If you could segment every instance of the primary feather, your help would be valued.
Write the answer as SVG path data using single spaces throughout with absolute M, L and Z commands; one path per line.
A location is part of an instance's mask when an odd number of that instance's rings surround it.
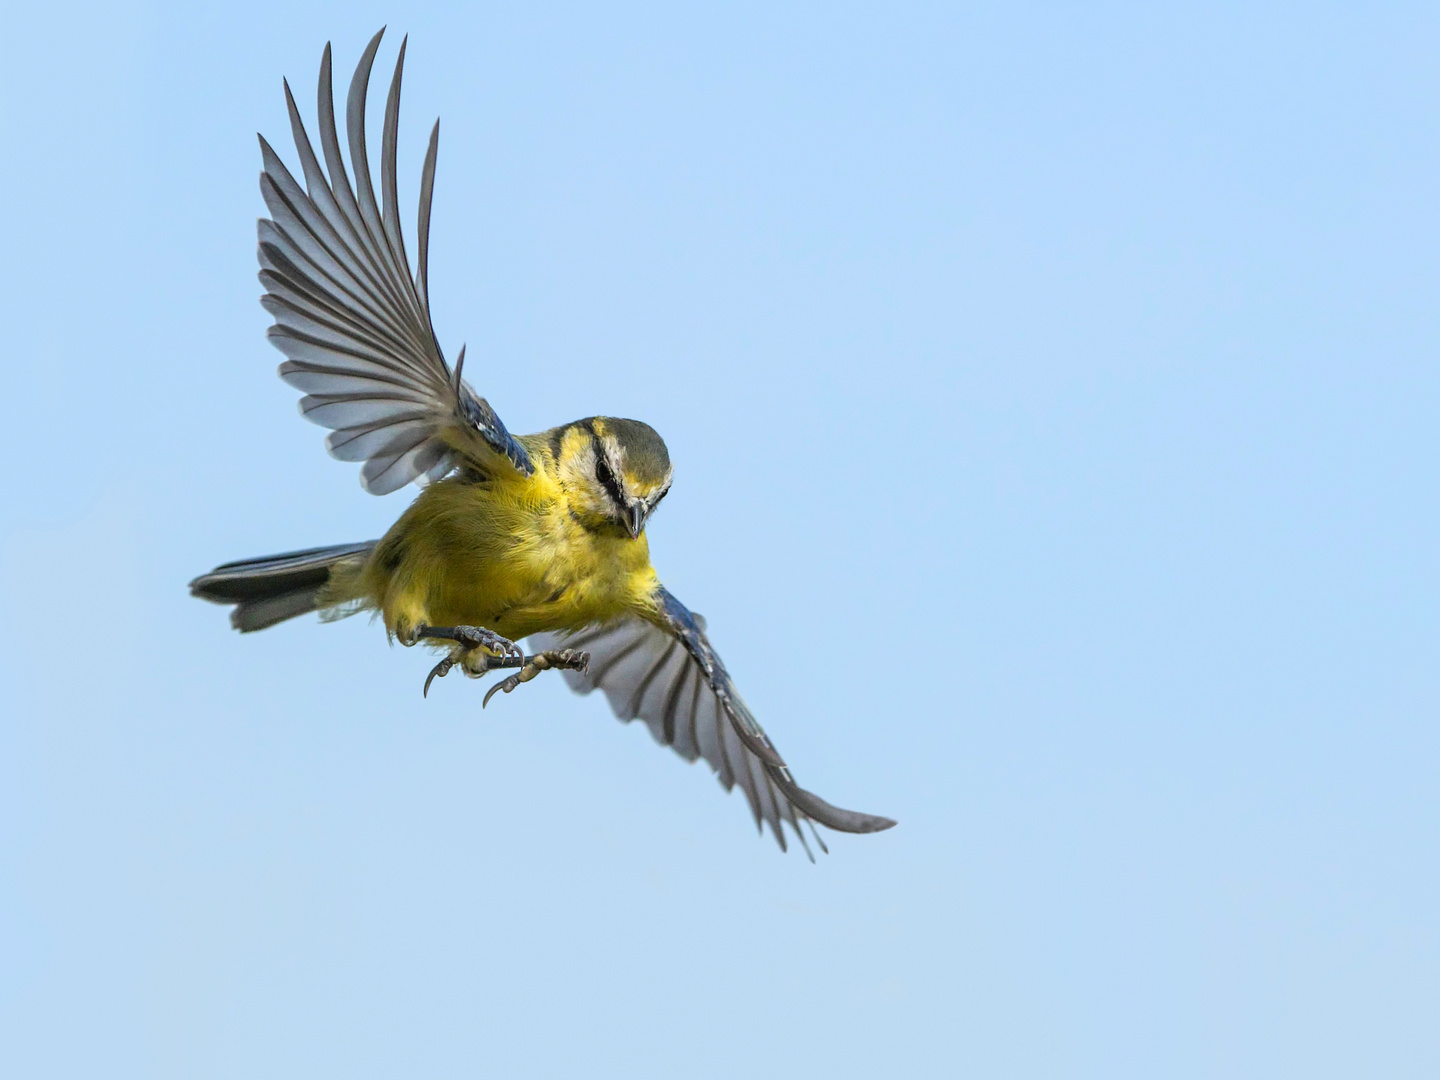
M 567 683 L 580 694 L 602 689 L 615 715 L 623 721 L 643 719 L 656 741 L 673 749 L 689 762 L 703 756 L 727 791 L 740 786 L 758 826 L 766 822 L 782 850 L 787 846 L 783 823 L 788 823 L 809 853 L 801 822 L 816 822 L 844 832 L 875 832 L 895 825 L 891 819 L 836 808 L 795 784 L 786 765 L 748 709 L 705 633 L 704 619 L 688 610 L 661 586 L 655 594 L 660 620 L 630 618 L 572 633 L 535 635 L 536 648 L 579 648 L 592 654 L 587 672 L 563 671 Z M 823 850 L 825 846 L 813 829 L 812 834 Z
M 383 495 L 414 481 L 437 480 L 467 458 L 482 469 L 507 468 L 528 475 L 534 468 L 526 450 L 508 431 L 488 403 L 453 373 L 443 357 L 431 323 L 427 286 L 428 238 L 439 122 L 432 131 L 422 176 L 419 218 L 419 271 L 412 278 L 399 219 L 396 177 L 398 114 L 405 48 L 402 43 L 386 104 L 381 159 L 382 212 L 371 179 L 364 126 L 367 86 L 383 30 L 370 41 L 352 79 L 347 99 L 347 136 L 356 185 L 352 190 L 335 123 L 329 45 L 323 55 L 318 91 L 318 126 L 325 167 L 320 165 L 287 82 L 285 92 L 294 140 L 306 182 L 303 190 L 263 136 L 261 191 L 272 217 L 258 222 L 260 279 L 266 290 L 261 303 L 276 319 L 268 338 L 288 358 L 278 369 L 283 380 L 306 393 L 299 405 L 305 417 L 331 430 L 325 445 L 337 459 L 363 462 L 360 481 L 367 491 Z

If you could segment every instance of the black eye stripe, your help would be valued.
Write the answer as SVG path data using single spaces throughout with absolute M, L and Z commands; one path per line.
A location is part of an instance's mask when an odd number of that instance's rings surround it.
M 603 486 L 614 502 L 617 508 L 626 506 L 626 502 L 617 479 L 614 474 L 602 450 L 597 443 L 595 450 L 596 454 L 596 463 L 595 472 L 597 481 Z

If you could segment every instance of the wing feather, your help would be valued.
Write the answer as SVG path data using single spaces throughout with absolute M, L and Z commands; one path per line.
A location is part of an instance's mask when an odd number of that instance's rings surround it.
M 317 89 L 317 107 L 318 127 L 330 188 L 347 227 L 347 232 L 357 250 L 374 268 L 376 262 L 372 252 L 367 245 L 363 217 L 350 184 L 349 177 L 341 152 L 335 118 L 335 109 L 333 97 L 332 54 L 328 41 L 322 55 L 321 71 Z M 393 293 L 393 289 L 387 288 L 382 276 L 377 282 L 382 292 Z M 367 51 L 378 45 L 373 39 Z
M 276 306 L 270 311 L 281 325 L 288 325 L 284 315 L 289 311 L 323 322 L 358 340 L 367 340 L 379 353 L 378 362 L 385 363 L 387 355 L 394 351 L 395 344 L 382 333 L 375 333 L 348 310 L 338 306 L 325 296 L 317 284 L 297 268 L 292 268 L 284 278 L 270 269 L 263 269 L 258 277 L 267 290 L 266 299 Z M 392 370 L 404 370 L 391 362 Z
M 728 759 L 734 763 L 733 769 L 736 781 L 748 803 L 758 832 L 763 835 L 763 820 L 757 785 L 753 765 L 753 755 L 745 752 L 732 725 L 722 725 L 722 745 L 726 747 Z
M 362 475 L 369 490 L 383 494 L 398 489 L 414 479 L 427 482 L 438 463 L 448 455 L 447 448 L 428 439 L 418 439 L 406 447 L 398 443 L 371 457 L 362 468 Z
M 373 188 L 365 137 L 365 117 L 368 86 L 375 56 L 384 30 L 372 38 L 355 70 L 347 97 L 346 122 L 351 161 L 354 170 L 358 203 L 368 246 L 384 276 L 388 288 L 392 290 L 401 309 L 409 316 L 407 323 L 412 329 L 423 325 L 407 265 L 402 265 L 395 250 L 391 248 Z M 398 92 L 405 52 L 403 40 L 398 56 L 391 96 L 398 114 Z M 415 344 L 424 350 L 426 343 L 423 335 L 416 337 Z
M 664 695 L 660 708 L 665 743 L 672 746 L 686 761 L 694 761 L 699 753 L 694 737 L 693 718 L 680 714 L 681 702 L 690 698 L 693 693 L 692 687 L 697 681 L 693 664 L 688 663 L 683 653 L 677 650 L 673 663 L 678 670 L 659 688 Z
M 645 673 L 630 690 L 624 710 L 634 715 L 645 718 L 650 725 L 657 741 L 667 746 L 671 740 L 665 737 L 662 713 L 654 709 L 642 709 L 642 705 L 649 690 L 678 649 L 678 642 L 671 642 L 663 651 L 646 666 Z M 649 718 L 650 714 L 654 716 L 653 723 Z
M 281 378 L 291 387 L 309 393 L 368 394 L 376 395 L 406 391 L 405 384 L 383 368 L 367 368 L 360 361 L 352 371 L 287 362 L 280 372 Z
M 656 622 L 634 617 L 564 635 L 542 634 L 533 638 L 536 649 L 570 647 L 589 651 L 591 658 L 587 672 L 563 672 L 568 684 L 580 694 L 602 689 L 620 720 L 643 719 L 658 743 L 668 745 L 688 761 L 703 757 L 727 791 L 739 786 L 759 829 L 767 825 L 783 851 L 786 847 L 785 823 L 811 853 L 801 826 L 818 822 L 841 831 L 870 832 L 891 827 L 892 820 L 836 808 L 794 784 L 786 765 L 744 703 L 705 634 L 703 620 L 689 612 L 663 588 L 658 592 Z
M 374 36 L 365 48 L 353 74 L 347 95 L 346 110 L 346 124 L 351 163 L 354 173 L 356 196 L 365 233 L 370 249 L 380 262 L 385 262 L 387 255 L 379 241 L 383 228 L 373 189 L 365 137 L 364 121 L 369 80 L 383 30 Z M 403 64 L 403 44 L 400 55 Z
M 383 30 L 367 44 L 350 82 L 346 103 L 346 134 L 354 187 L 343 156 L 336 122 L 330 45 L 323 52 L 317 89 L 319 155 L 309 137 L 287 82 L 285 97 L 304 188 L 262 136 L 261 191 L 270 215 L 257 228 L 262 304 L 275 320 L 266 336 L 286 356 L 279 375 L 302 393 L 301 411 L 307 418 L 331 430 L 325 445 L 337 459 L 362 462 L 361 484 L 376 495 L 439 478 L 467 457 L 491 474 L 505 466 L 528 476 L 534 465 L 488 404 L 451 371 L 441 352 L 430 320 L 426 279 L 438 127 L 432 133 L 422 173 L 419 218 L 419 273 L 411 275 L 399 215 L 396 142 L 406 43 L 401 44 L 384 109 L 379 202 L 372 178 L 365 133 L 366 93 Z
M 318 311 L 307 311 L 300 307 L 289 303 L 283 298 L 272 294 L 262 298 L 262 305 L 276 321 L 276 327 L 291 331 L 331 352 L 337 359 L 355 357 L 382 364 L 392 351 L 386 343 L 364 329 L 346 326 L 343 321 L 333 320 Z M 405 381 L 418 392 L 424 393 L 431 388 L 412 378 Z M 404 374 L 404 369 L 397 369 L 397 374 Z
M 333 431 L 326 437 L 326 446 L 331 455 L 342 461 L 366 461 L 372 456 L 380 454 L 403 440 L 426 437 L 429 428 L 424 421 L 408 420 L 390 420 L 372 427 L 357 427 Z
M 743 750 L 733 733 L 719 701 L 712 691 L 708 693 L 702 692 L 704 714 L 700 714 L 701 722 L 707 726 L 701 728 L 709 735 L 714 750 L 703 755 L 715 770 L 722 785 L 727 792 L 733 790 L 736 782 L 736 773 L 731 761 L 737 759 L 727 748 L 727 740 L 737 744 L 737 754 Z
M 343 237 L 349 232 L 349 227 L 314 151 L 288 81 L 283 79 L 283 84 L 293 140 L 300 158 L 310 204 L 323 220 L 327 235 L 344 247 Z
M 362 252 L 358 253 L 322 218 L 318 217 L 308 195 L 300 190 L 276 154 L 261 136 L 262 158 L 266 167 L 261 179 L 262 196 L 272 216 L 271 223 L 279 234 L 277 248 L 282 253 L 292 250 L 328 279 L 352 306 L 364 311 L 376 327 L 388 330 L 398 342 L 408 341 L 410 334 Z M 263 227 L 260 231 L 262 243 L 267 239 Z
M 428 277 L 428 240 L 433 198 L 434 180 L 438 149 L 439 120 L 437 119 L 432 130 L 422 171 L 420 200 L 417 225 L 418 265 L 416 284 L 427 321 L 429 320 Z
M 307 395 L 300 400 L 300 408 L 303 415 L 313 422 L 333 430 L 337 429 L 373 425 L 404 419 L 424 420 L 427 414 L 424 400 L 397 392 L 383 397 L 351 394 L 339 395 Z M 399 412 L 396 407 L 397 400 L 414 402 L 415 407 L 409 412 Z
M 408 257 L 405 249 L 398 204 L 397 163 L 398 119 L 404 58 L 409 37 L 402 40 L 385 107 L 383 126 L 381 173 L 383 208 L 382 220 L 384 232 L 395 264 L 406 269 L 405 277 L 408 287 L 408 294 L 420 324 L 428 323 L 428 315 L 420 303 L 418 292 L 408 275 Z

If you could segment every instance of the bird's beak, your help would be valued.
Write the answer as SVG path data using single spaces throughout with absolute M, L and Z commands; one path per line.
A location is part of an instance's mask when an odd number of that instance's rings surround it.
M 636 501 L 631 503 L 627 509 L 628 527 L 632 538 L 638 538 L 644 527 L 646 519 L 646 509 L 643 502 Z

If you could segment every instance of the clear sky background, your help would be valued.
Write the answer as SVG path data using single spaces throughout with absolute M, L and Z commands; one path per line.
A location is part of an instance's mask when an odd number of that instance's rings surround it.
M 6 464 L 0 540 L 0 1071 L 14 1077 L 1433 1077 L 1440 1074 L 1440 751 L 1436 568 L 1440 313 L 1440 18 L 1433 5 L 1241 5 L 1159 15 L 1151 6 L 381 4 L 6 5 L 0 22 Z M 677 484 L 649 530 L 658 569 L 675 594 L 708 617 L 719 650 L 802 782 L 836 803 L 900 819 L 884 836 L 836 837 L 818 866 L 756 838 L 743 801 L 551 676 L 480 711 L 483 686 L 451 678 L 420 699 L 429 656 L 390 647 L 376 624 L 304 620 L 243 638 L 184 588 L 193 575 L 232 558 L 380 536 L 411 496 L 367 497 L 276 377 L 254 274 L 259 129 L 290 159 L 280 79 L 289 76 L 309 117 L 322 45 L 333 38 L 343 80 L 373 30 L 390 22 L 379 71 L 411 33 L 400 154 L 409 236 L 425 135 L 442 115 L 431 290 L 442 342 L 515 431 L 603 412 L 649 420 L 670 443 Z

